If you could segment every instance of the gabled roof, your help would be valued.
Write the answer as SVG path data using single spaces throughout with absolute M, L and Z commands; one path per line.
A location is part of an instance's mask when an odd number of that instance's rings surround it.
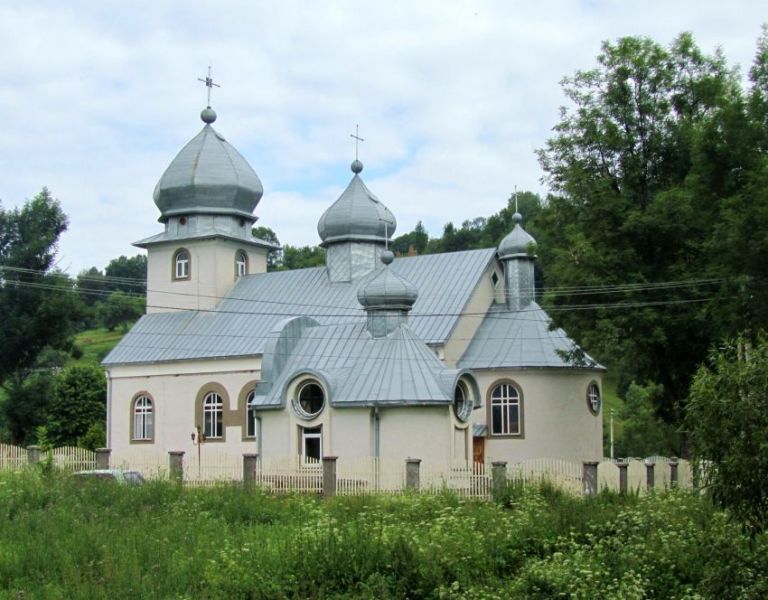
M 268 273 L 242 277 L 213 311 L 185 311 L 148 314 L 142 317 L 102 362 L 106 365 L 158 362 L 191 359 L 223 358 L 261 355 L 274 324 L 290 316 L 310 316 L 323 325 L 343 322 L 362 323 L 366 316 L 357 298 L 357 290 L 378 274 L 378 270 L 353 282 L 329 282 L 325 267 Z M 495 255 L 495 248 L 461 252 L 396 258 L 389 268 L 415 285 L 420 293 L 409 317 L 410 330 L 425 343 L 440 344 L 447 340 L 486 268 Z
M 525 308 L 515 311 L 508 311 L 504 305 L 494 304 L 484 318 L 470 344 L 458 363 L 458 367 L 471 369 L 500 368 L 582 368 L 600 370 L 606 370 L 577 346 L 562 329 L 550 329 L 551 319 L 537 303 L 533 302 Z
M 385 337 L 372 337 L 364 323 L 333 325 L 305 325 L 299 329 L 291 327 L 291 320 L 282 324 L 289 327 L 293 344 L 287 345 L 276 343 L 264 354 L 264 359 L 272 364 L 278 363 L 272 354 L 284 352 L 283 361 L 279 369 L 262 372 L 264 382 L 257 385 L 254 403 L 263 408 L 279 408 L 285 405 L 287 389 L 291 382 L 304 374 L 320 379 L 328 391 L 330 403 L 334 406 L 412 405 L 449 404 L 453 403 L 453 388 L 460 372 L 454 369 L 447 369 L 429 348 L 415 336 L 407 325 L 401 325 Z M 271 335 L 281 336 L 281 325 Z

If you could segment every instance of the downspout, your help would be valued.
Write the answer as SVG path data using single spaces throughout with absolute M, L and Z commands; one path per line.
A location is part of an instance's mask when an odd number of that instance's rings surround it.
M 380 456 L 380 414 L 378 405 L 374 404 L 373 412 L 374 426 L 374 457 L 378 459 Z

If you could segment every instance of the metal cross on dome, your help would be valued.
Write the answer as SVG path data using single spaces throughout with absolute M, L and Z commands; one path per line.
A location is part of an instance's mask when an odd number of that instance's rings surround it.
M 360 125 L 356 124 L 356 129 L 355 134 L 350 134 L 350 137 L 354 138 L 356 140 L 355 145 L 355 160 L 358 160 L 358 146 L 359 142 L 364 141 L 365 141 L 364 138 L 360 137 L 359 134 L 359 126 Z
M 207 104 L 209 108 L 211 104 L 211 91 L 212 87 L 222 87 L 213 81 L 212 76 L 212 68 L 209 64 L 208 69 L 207 77 L 204 79 L 198 77 L 198 81 L 205 83 L 207 90 Z

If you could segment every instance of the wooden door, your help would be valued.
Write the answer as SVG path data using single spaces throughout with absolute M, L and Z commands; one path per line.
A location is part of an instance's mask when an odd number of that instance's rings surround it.
M 485 463 L 485 437 L 473 437 L 473 461 L 476 463 Z

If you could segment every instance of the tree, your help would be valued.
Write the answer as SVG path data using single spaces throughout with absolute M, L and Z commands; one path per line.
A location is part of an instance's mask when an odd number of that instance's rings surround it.
M 136 294 L 144 294 L 146 291 L 147 267 L 147 255 L 139 254 L 129 258 L 122 255 L 116 259 L 112 259 L 106 267 L 104 273 L 107 279 L 110 290 Z
M 117 291 L 112 293 L 105 299 L 98 304 L 98 312 L 99 322 L 111 332 L 119 325 L 125 332 L 129 325 L 141 316 L 145 310 L 145 299 L 141 297 L 133 296 L 121 291 Z
M 18 209 L 7 211 L 0 208 L 0 327 L 0 385 L 10 374 L 22 372 L 34 363 L 39 352 L 46 346 L 69 349 L 75 324 L 79 319 L 82 307 L 73 291 L 73 282 L 63 274 L 52 270 L 58 239 L 67 226 L 67 220 L 57 200 L 45 189 Z
M 697 48 L 690 34 L 681 34 L 668 49 L 647 38 L 630 37 L 604 43 L 595 68 L 563 80 L 563 89 L 571 105 L 563 109 L 553 137 L 538 154 L 553 194 L 535 224 L 540 228 L 539 248 L 547 287 L 559 289 L 545 297 L 547 305 L 562 308 L 589 306 L 588 310 L 554 310 L 555 322 L 620 373 L 623 390 L 634 380 L 662 384 L 655 409 L 668 421 L 678 422 L 692 376 L 714 338 L 722 334 L 713 322 L 714 297 L 731 302 L 712 252 L 722 199 L 743 186 L 737 167 L 750 153 L 743 96 L 738 79 L 719 52 L 707 57 Z M 667 286 L 661 284 L 685 280 L 698 281 L 689 285 Z
M 297 247 L 286 244 L 283 248 L 282 264 L 280 265 L 279 270 L 287 270 L 323 266 L 325 263 L 325 250 L 318 246 L 307 246 Z
M 77 445 L 79 439 L 87 434 L 94 424 L 103 423 L 106 418 L 106 382 L 103 370 L 96 364 L 76 364 L 65 369 L 58 374 L 54 382 L 47 429 L 48 439 L 54 446 Z
M 252 232 L 253 236 L 260 239 L 271 243 L 277 246 L 281 246 L 278 237 L 272 229 L 265 226 L 252 227 Z M 278 249 L 269 251 L 267 257 L 267 271 L 276 271 L 280 264 L 282 253 L 282 251 Z
M 763 334 L 752 349 L 744 338 L 728 341 L 717 350 L 712 351 L 707 362 L 697 372 L 694 378 L 686 411 L 686 424 L 691 432 L 694 456 L 701 466 L 703 460 L 712 462 L 703 471 L 703 475 L 715 501 L 728 508 L 753 531 L 764 531 L 768 525 L 768 399 L 768 339 Z

